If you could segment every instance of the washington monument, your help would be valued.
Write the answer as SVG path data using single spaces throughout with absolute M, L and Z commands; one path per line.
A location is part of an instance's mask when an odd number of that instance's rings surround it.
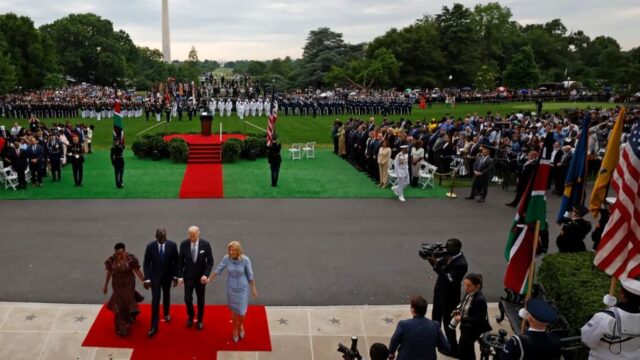
M 162 0 L 162 34 L 163 56 L 165 62 L 170 62 L 171 60 L 170 38 L 169 23 L 169 17 L 168 0 Z

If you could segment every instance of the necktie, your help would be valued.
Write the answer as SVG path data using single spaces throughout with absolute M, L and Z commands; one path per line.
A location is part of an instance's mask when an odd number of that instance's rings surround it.
M 196 261 L 197 255 L 196 250 L 196 246 L 194 245 L 192 245 L 191 252 L 193 263 L 197 262 Z
M 164 260 L 164 244 L 161 244 L 160 247 L 160 256 L 161 260 Z

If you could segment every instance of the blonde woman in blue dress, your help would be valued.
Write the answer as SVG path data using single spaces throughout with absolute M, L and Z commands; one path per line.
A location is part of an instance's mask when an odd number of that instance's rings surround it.
M 218 276 L 226 269 L 228 270 L 227 282 L 226 286 L 228 305 L 232 313 L 233 333 L 233 341 L 237 342 L 245 337 L 245 332 L 243 326 L 249 300 L 250 289 L 254 298 L 258 297 L 250 259 L 244 255 L 241 245 L 238 241 L 231 241 L 227 247 L 228 253 L 221 261 L 216 269 L 209 277 L 209 281 L 213 281 Z

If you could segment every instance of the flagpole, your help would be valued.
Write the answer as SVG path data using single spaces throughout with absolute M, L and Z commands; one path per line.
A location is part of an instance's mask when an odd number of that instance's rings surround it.
M 616 276 L 612 276 L 609 290 L 609 295 L 611 296 L 615 296 L 615 292 L 617 285 L 617 280 Z
M 536 255 L 539 239 L 539 233 L 541 224 L 539 219 L 535 224 L 534 236 L 533 249 L 532 257 L 529 270 L 527 284 L 528 282 L 528 286 L 527 293 L 525 300 L 525 304 L 532 296 L 533 281 L 535 269 L 535 261 Z M 523 319 L 521 327 L 521 333 L 525 333 L 524 332 L 527 326 L 527 320 Z

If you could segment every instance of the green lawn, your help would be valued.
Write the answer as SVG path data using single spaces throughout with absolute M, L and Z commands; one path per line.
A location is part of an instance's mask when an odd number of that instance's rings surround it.
M 74 187 L 71 165 L 63 167 L 62 182 L 52 183 L 50 177 L 44 179 L 42 188 L 33 188 L 29 184 L 27 190 L 19 191 L 9 190 L 0 190 L 0 199 L 118 199 L 127 198 L 142 199 L 165 198 L 178 198 L 186 164 L 176 164 L 168 160 L 154 161 L 147 159 L 136 159 L 130 151 L 126 151 L 125 156 L 124 188 L 116 189 L 114 174 L 109 158 L 109 152 L 105 150 L 99 150 L 87 155 L 84 167 L 83 187 Z
M 334 154 L 330 150 L 322 149 L 317 150 L 315 159 L 290 160 L 286 158 L 287 149 L 283 149 L 283 158 L 278 186 L 274 188 L 270 186 L 270 171 L 266 158 L 260 158 L 255 161 L 242 160 L 238 162 L 224 165 L 224 198 L 396 198 L 389 188 L 381 189 L 363 173 L 358 171 L 346 161 Z M 425 189 L 408 187 L 405 192 L 406 198 L 436 198 L 445 196 L 446 189 L 438 187 Z
M 330 131 L 333 121 L 337 118 L 347 120 L 350 116 L 320 116 L 316 118 L 310 117 L 286 116 L 280 115 L 275 129 L 279 134 L 281 142 L 285 144 L 300 142 L 315 141 L 320 144 L 331 144 Z M 411 120 L 429 120 L 433 118 L 438 119 L 447 114 L 451 114 L 462 117 L 469 113 L 485 114 L 489 111 L 504 114 L 522 110 L 534 110 L 534 103 L 526 103 L 495 104 L 459 104 L 453 109 L 445 105 L 437 104 L 431 109 L 422 110 L 415 106 L 412 114 L 404 117 Z M 71 122 L 82 122 L 95 125 L 96 129 L 94 133 L 94 147 L 100 149 L 107 149 L 111 147 L 113 123 L 111 119 L 98 120 L 74 118 Z M 175 120 L 168 124 L 163 123 L 150 131 L 151 133 L 158 132 L 174 132 L 178 133 L 199 132 L 200 128 L 199 118 L 189 122 L 185 113 L 182 122 Z M 123 120 L 126 134 L 129 144 L 136 139 L 135 135 L 157 124 L 153 115 L 148 123 L 143 116 L 142 118 L 127 118 Z M 231 117 L 222 119 L 223 131 L 260 132 L 261 131 L 243 122 L 233 113 Z M 583 108 L 588 106 L 613 107 L 614 105 L 606 103 L 544 103 L 545 110 L 553 111 L 568 108 Z M 263 117 L 244 117 L 246 121 L 266 129 L 267 118 Z M 0 123 L 6 126 L 8 131 L 12 126 L 14 119 L 0 119 Z M 220 119 L 217 115 L 214 119 L 213 129 L 218 132 Z M 57 119 L 43 119 L 45 123 L 49 125 L 53 122 L 62 121 Z M 392 115 L 390 119 L 397 120 L 404 116 Z M 20 120 L 21 126 L 27 126 L 27 120 Z M 382 117 L 378 116 L 375 120 L 380 121 Z

